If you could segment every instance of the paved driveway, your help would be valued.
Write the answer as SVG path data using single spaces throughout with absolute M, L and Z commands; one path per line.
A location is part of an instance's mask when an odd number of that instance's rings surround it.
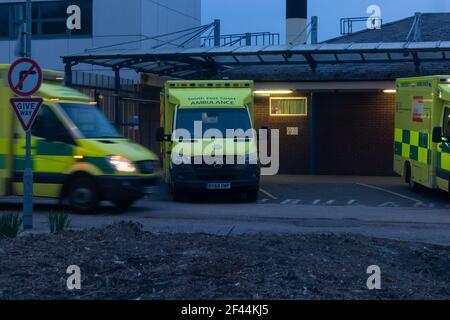
M 88 216 L 72 215 L 71 219 L 73 228 L 83 228 L 103 226 L 116 221 L 131 220 L 143 224 L 146 230 L 157 232 L 198 232 L 219 234 L 268 232 L 273 233 L 321 233 L 325 232 L 344 233 L 353 233 L 379 237 L 444 244 L 450 245 L 450 201 L 444 192 L 426 192 L 415 194 L 409 191 L 400 178 L 392 177 L 375 178 L 371 177 L 321 177 L 299 176 L 264 177 L 259 201 L 255 204 L 246 203 L 241 196 L 209 196 L 202 194 L 183 203 L 173 203 L 166 187 L 162 187 L 159 193 L 138 203 L 126 212 L 117 213 L 109 206 L 105 205 L 95 214 Z M 47 212 L 59 209 L 52 200 L 37 201 L 35 219 L 35 231 L 44 233 L 47 229 Z M 21 210 L 20 199 L 4 199 L 0 206 L 9 210 Z
M 289 204 L 302 205 L 325 206 L 359 206 L 383 208 L 388 207 L 419 208 L 445 208 L 450 209 L 450 201 L 445 192 L 423 190 L 421 193 L 413 193 L 409 191 L 407 186 L 399 177 L 349 177 L 309 176 L 278 176 L 274 177 L 266 177 L 262 184 L 262 191 L 260 203 L 277 203 L 283 205 Z

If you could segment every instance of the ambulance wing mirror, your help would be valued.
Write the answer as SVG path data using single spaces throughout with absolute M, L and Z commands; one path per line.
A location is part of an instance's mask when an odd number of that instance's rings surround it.
M 443 132 L 442 127 L 435 127 L 433 130 L 433 134 L 432 139 L 434 143 L 440 143 L 444 142 Z
M 157 142 L 163 142 L 164 140 L 164 128 L 157 128 L 156 131 L 156 138 Z
M 157 128 L 156 131 L 156 138 L 157 142 L 163 142 L 172 140 L 170 135 L 165 135 L 164 128 Z

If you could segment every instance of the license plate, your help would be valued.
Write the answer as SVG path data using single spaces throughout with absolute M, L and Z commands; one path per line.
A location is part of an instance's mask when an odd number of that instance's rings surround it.
M 207 185 L 207 189 L 210 190 L 230 190 L 231 188 L 231 183 L 210 183 L 208 184 Z
M 148 186 L 150 187 L 146 187 L 143 189 L 143 193 L 146 195 L 150 195 L 153 194 L 157 191 L 156 187 L 152 186 Z

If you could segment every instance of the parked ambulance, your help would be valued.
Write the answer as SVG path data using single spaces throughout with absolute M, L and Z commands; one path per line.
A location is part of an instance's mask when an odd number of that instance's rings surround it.
M 253 130 L 254 109 L 253 92 L 254 85 L 252 81 L 168 81 L 161 95 L 161 127 L 157 132 L 158 139 L 162 144 L 162 152 L 164 156 L 164 168 L 165 180 L 170 186 L 174 201 L 178 201 L 185 195 L 193 192 L 202 193 L 206 191 L 227 192 L 233 191 L 245 193 L 249 201 L 256 201 L 258 197 L 260 178 L 260 169 L 257 150 L 257 138 Z M 227 134 L 231 131 L 236 134 Z
M 395 124 L 395 155 L 394 164 L 395 172 L 403 176 L 412 191 L 416 191 L 422 186 L 432 189 L 440 189 L 450 192 L 450 76 L 434 76 L 430 77 L 399 79 L 397 83 L 397 94 Z
M 88 214 L 94 212 L 100 200 L 109 200 L 121 207 L 126 207 L 142 197 L 158 180 L 157 156 L 142 146 L 133 143 L 122 137 L 100 111 L 90 98 L 62 84 L 62 74 L 50 71 L 44 71 L 44 82 L 40 90 L 36 95 L 44 99 L 44 103 L 37 116 L 31 131 L 32 135 L 32 162 L 34 174 L 33 194 L 37 197 L 59 198 L 69 205 L 72 210 L 78 213 Z M 8 101 L 14 96 L 6 82 L 9 65 L 0 65 L 0 196 L 23 196 L 23 177 L 25 154 L 25 135 Z

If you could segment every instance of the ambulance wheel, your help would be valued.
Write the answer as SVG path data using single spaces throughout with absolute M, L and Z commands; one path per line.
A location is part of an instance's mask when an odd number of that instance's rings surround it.
M 87 177 L 80 177 L 73 179 L 69 186 L 67 198 L 68 196 L 69 206 L 72 211 L 79 214 L 92 214 L 97 208 L 99 200 L 98 199 L 98 195 L 96 190 L 95 183 L 91 178 Z
M 412 177 L 412 172 L 410 164 L 408 163 L 406 166 L 406 173 L 405 177 L 406 183 L 407 183 L 410 190 L 411 191 L 415 193 L 419 192 L 420 191 L 420 187 L 419 184 L 414 181 Z
M 182 199 L 182 194 L 179 190 L 175 189 L 173 189 L 172 192 L 172 200 L 175 202 L 181 202 L 183 198 Z
M 170 185 L 170 188 L 172 199 L 175 202 L 181 202 L 182 200 L 182 194 L 179 189 L 180 188 L 175 187 L 173 181 Z
M 259 194 L 259 190 L 258 189 L 256 190 L 248 191 L 246 195 L 248 203 L 249 202 L 256 202 L 258 199 Z

